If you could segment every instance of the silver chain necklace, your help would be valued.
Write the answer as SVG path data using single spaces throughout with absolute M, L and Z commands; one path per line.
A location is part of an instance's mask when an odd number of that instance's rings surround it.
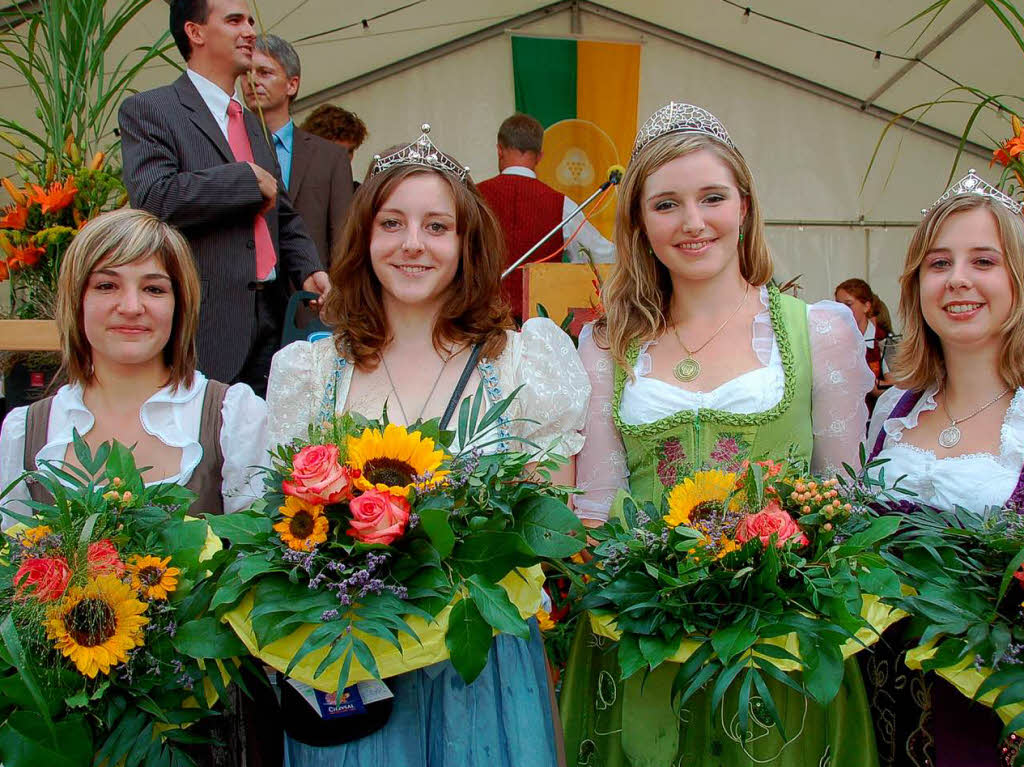
M 954 419 L 950 413 L 947 404 L 945 395 L 943 398 L 943 409 L 950 421 L 950 425 L 941 431 L 938 436 L 938 443 L 942 448 L 950 449 L 954 447 L 960 442 L 962 434 L 958 424 L 966 421 L 974 417 L 1001 399 L 1010 391 L 1010 387 L 1006 387 L 994 398 L 964 418 Z
M 394 394 L 404 421 L 403 425 L 408 426 L 414 423 L 408 417 L 383 354 L 381 354 L 380 358 L 390 385 L 391 389 Z M 431 400 L 443 373 L 448 363 L 455 355 L 454 353 L 443 359 L 441 367 L 434 381 L 429 393 L 420 410 L 416 420 L 421 420 L 427 406 Z

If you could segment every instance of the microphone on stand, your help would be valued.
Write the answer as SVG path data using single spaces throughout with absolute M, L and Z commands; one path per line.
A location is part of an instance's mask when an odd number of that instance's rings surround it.
M 607 179 L 585 200 L 576 206 L 576 208 L 557 225 L 546 234 L 501 274 L 502 281 L 532 256 L 546 241 L 559 231 L 588 205 L 611 186 L 620 184 L 625 171 L 624 165 L 614 164 L 607 169 Z

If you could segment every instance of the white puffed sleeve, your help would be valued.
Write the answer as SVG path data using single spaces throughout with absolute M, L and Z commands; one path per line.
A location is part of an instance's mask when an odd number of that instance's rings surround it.
M 808 324 L 813 373 L 812 394 L 812 422 L 814 438 L 812 469 L 817 473 L 834 474 L 841 470 L 844 462 L 858 468 L 859 445 L 864 438 L 868 415 L 865 397 L 874 385 L 875 379 L 866 361 L 864 339 L 848 307 L 833 301 L 821 301 L 808 307 Z
M 866 455 L 870 456 L 884 424 L 906 391 L 898 387 L 893 386 L 884 390 L 875 405 L 868 430 L 867 438 L 864 443 Z
M 9 412 L 4 420 L 0 432 L 0 493 L 24 473 L 24 455 L 26 426 L 28 407 L 18 407 Z M 0 500 L 0 507 L 9 507 L 12 511 L 22 514 L 31 514 L 31 510 L 21 502 L 31 500 L 27 485 L 20 481 L 10 492 Z M 4 514 L 0 520 L 0 528 L 5 529 L 17 521 Z
M 222 468 L 222 494 L 225 513 L 235 512 L 245 508 L 263 494 L 263 473 L 258 469 L 269 465 L 267 450 L 267 404 L 245 384 L 237 384 L 230 387 L 226 393 L 222 407 L 222 426 L 220 436 L 220 443 L 224 460 Z
M 316 393 L 322 389 L 323 383 L 317 380 L 317 366 L 315 362 L 315 348 L 311 342 L 297 341 L 284 347 L 273 356 L 267 390 L 268 428 L 266 445 L 271 451 L 281 445 L 308 434 L 308 427 L 316 415 L 314 411 L 317 406 Z
M 575 456 L 583 445 L 582 431 L 590 393 L 590 382 L 570 337 L 548 318 L 531 318 L 525 322 L 519 334 L 517 359 L 512 376 L 513 386 L 523 386 L 517 397 L 517 414 L 526 420 L 513 425 L 514 433 L 535 443 L 541 448 L 565 456 Z
M 619 490 L 627 488 L 628 471 L 622 440 L 613 420 L 614 365 L 608 351 L 600 348 L 593 337 L 593 327 L 589 324 L 582 329 L 580 336 L 580 356 L 591 383 L 592 391 L 584 429 L 585 443 L 577 458 L 577 487 L 585 493 L 575 499 L 576 514 L 582 519 L 601 521 L 607 520 L 611 503 Z

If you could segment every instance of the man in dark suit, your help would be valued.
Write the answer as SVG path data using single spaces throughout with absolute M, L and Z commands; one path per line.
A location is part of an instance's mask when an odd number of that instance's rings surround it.
M 197 347 L 200 369 L 212 378 L 228 382 L 246 382 L 263 395 L 271 359 L 279 343 L 284 297 L 274 278 L 282 272 L 303 288 L 322 295 L 330 288 L 314 245 L 280 183 L 276 156 L 256 115 L 244 111 L 233 95 L 236 78 L 250 68 L 256 31 L 247 0 L 170 0 L 170 26 L 173 37 L 187 64 L 187 72 L 172 84 L 130 97 L 119 111 L 124 179 L 133 206 L 148 210 L 181 230 L 192 246 L 203 288 Z
M 344 149 L 296 127 L 290 113 L 291 104 L 300 89 L 301 65 L 295 49 L 285 40 L 275 35 L 265 35 L 256 38 L 251 71 L 240 78 L 242 94 L 249 109 L 261 115 L 271 135 L 271 140 L 277 154 L 285 186 L 310 235 L 316 244 L 322 263 L 328 267 L 341 232 L 353 189 L 350 157 Z

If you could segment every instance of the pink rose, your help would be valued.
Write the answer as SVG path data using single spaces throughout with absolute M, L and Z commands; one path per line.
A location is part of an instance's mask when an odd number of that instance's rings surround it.
M 338 503 L 351 497 L 351 478 L 348 470 L 339 463 L 339 448 L 335 445 L 310 445 L 299 451 L 292 459 L 292 481 L 283 481 L 282 486 L 284 493 L 315 505 L 326 505 Z
M 23 599 L 31 596 L 43 602 L 53 601 L 63 596 L 71 576 L 71 571 L 65 559 L 61 557 L 35 557 L 26 559 L 15 574 L 14 581 L 18 598 Z M 29 593 L 24 593 L 25 589 L 30 587 Z
M 389 544 L 403 535 L 410 516 L 411 506 L 406 498 L 371 489 L 349 502 L 352 515 L 350 526 L 346 533 L 356 540 L 367 543 Z
M 756 537 L 760 539 L 763 545 L 767 547 L 770 539 L 773 534 L 777 535 L 776 547 L 781 547 L 786 540 L 796 537 L 797 541 L 800 545 L 806 545 L 809 541 L 790 515 L 782 508 L 777 500 L 772 500 L 758 513 L 745 516 L 737 526 L 735 536 L 737 541 L 742 544 Z
M 120 577 L 125 572 L 125 565 L 121 560 L 117 550 L 109 539 L 102 539 L 90 544 L 87 551 L 87 564 L 89 577 L 95 577 L 105 574 L 111 574 Z

